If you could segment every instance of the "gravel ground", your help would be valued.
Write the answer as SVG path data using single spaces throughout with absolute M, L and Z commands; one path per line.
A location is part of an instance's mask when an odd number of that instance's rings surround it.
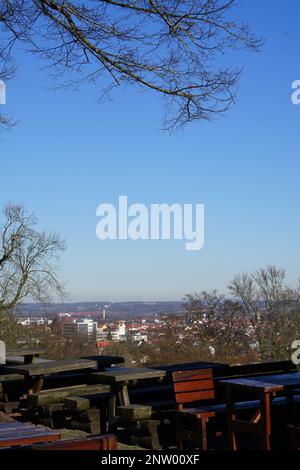
M 62 440 L 65 440 L 80 437 L 87 436 L 91 435 L 83 431 L 66 429 L 65 428 L 63 429 L 57 429 L 60 434 Z M 144 450 L 144 449 L 138 446 L 132 446 L 124 444 L 119 442 L 118 445 L 118 449 L 121 450 Z
M 11 422 L 15 422 L 13 421 L 15 420 L 10 417 L 5 413 L 0 411 L 0 421 L 1 423 L 5 422 L 9 423 Z

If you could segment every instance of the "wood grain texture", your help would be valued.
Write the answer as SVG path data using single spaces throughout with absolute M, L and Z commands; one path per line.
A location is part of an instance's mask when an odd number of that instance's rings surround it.
M 97 362 L 92 360 L 82 359 L 68 359 L 64 360 L 54 361 L 43 363 L 25 365 L 11 366 L 5 367 L 8 372 L 23 374 L 25 376 L 38 376 L 42 375 L 58 373 L 68 371 L 90 369 L 97 368 Z
M 126 382 L 131 381 L 148 379 L 155 378 L 161 378 L 165 377 L 165 371 L 161 370 L 157 370 L 149 368 L 131 368 L 133 369 L 125 368 L 121 369 L 112 370 L 104 372 L 100 372 L 92 375 L 97 376 L 99 383 L 103 383 L 112 384 L 120 382 Z

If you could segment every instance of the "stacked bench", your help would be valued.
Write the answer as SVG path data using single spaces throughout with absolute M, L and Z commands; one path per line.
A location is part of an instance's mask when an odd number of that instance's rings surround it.
M 58 361 L 51 361 L 45 365 L 41 364 L 14 366 L 3 366 L 0 375 L 0 409 L 12 416 L 17 416 L 19 412 L 27 419 L 36 423 L 40 423 L 54 428 L 66 425 L 92 433 L 99 432 L 99 428 L 106 433 L 106 414 L 109 395 L 109 387 L 98 384 L 97 374 L 113 364 L 119 364 L 124 362 L 124 358 L 117 356 L 93 356 L 79 359 Z
M 24 400 L 22 413 L 31 421 L 35 421 L 54 428 L 59 427 L 70 427 L 73 429 L 78 429 L 93 434 L 106 431 L 106 412 L 108 400 L 110 396 L 108 386 L 95 384 L 91 385 L 87 384 L 83 384 L 65 387 L 43 390 L 38 393 L 28 395 Z

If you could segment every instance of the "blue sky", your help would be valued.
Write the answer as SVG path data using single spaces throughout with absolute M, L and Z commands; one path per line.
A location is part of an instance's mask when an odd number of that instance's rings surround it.
M 67 249 L 61 258 L 61 277 L 66 280 L 71 300 L 180 300 L 188 292 L 216 288 L 225 293 L 228 283 L 237 272 L 251 270 L 267 264 L 276 264 L 286 268 L 288 280 L 293 284 L 300 276 L 299 258 L 300 238 L 299 203 L 299 155 L 300 107 L 291 103 L 291 82 L 300 78 L 299 47 L 299 25 L 300 3 L 296 0 L 289 0 L 288 7 L 282 8 L 282 2 L 250 0 L 241 3 L 239 15 L 249 22 L 256 34 L 264 36 L 266 41 L 261 54 L 239 52 L 230 59 L 245 67 L 238 89 L 237 103 L 225 117 L 211 123 L 197 122 L 174 134 L 161 132 L 162 103 L 156 96 L 131 87 L 114 90 L 111 102 L 97 103 L 99 92 L 95 86 L 85 86 L 79 91 L 67 90 L 48 90 L 53 84 L 37 58 L 20 54 L 17 78 L 9 84 L 5 111 L 19 121 L 17 127 L 0 135 L 1 206 L 8 200 L 24 203 L 28 209 L 35 211 L 41 227 L 57 230 L 66 240 Z M 185 251 L 183 241 L 101 241 L 96 238 L 96 207 L 103 202 L 117 203 L 118 195 L 126 194 L 130 203 L 203 203 L 205 207 L 205 244 L 201 252 Z

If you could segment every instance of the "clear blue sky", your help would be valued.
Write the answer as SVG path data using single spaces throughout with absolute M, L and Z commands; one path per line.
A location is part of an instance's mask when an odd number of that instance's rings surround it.
M 49 91 L 52 84 L 37 58 L 26 55 L 21 56 L 17 78 L 9 84 L 6 109 L 19 123 L 14 129 L 0 135 L 1 206 L 9 200 L 23 203 L 37 214 L 41 227 L 56 229 L 66 240 L 68 249 L 61 258 L 61 277 L 66 280 L 71 300 L 179 300 L 188 292 L 214 288 L 226 293 L 226 288 L 235 273 L 251 270 L 267 264 L 278 264 L 286 269 L 289 281 L 294 282 L 300 277 L 299 251 L 300 245 L 299 189 L 300 169 L 300 107 L 291 104 L 291 82 L 300 78 L 299 41 L 300 2 L 291 0 L 283 6 L 282 1 L 259 0 L 241 2 L 240 16 L 249 22 L 256 33 L 265 37 L 266 43 L 260 55 L 240 51 L 234 58 L 245 69 L 239 85 L 237 104 L 226 116 L 212 123 L 198 122 L 173 135 L 160 131 L 162 104 L 158 98 L 134 88 L 120 89 L 112 93 L 113 102 L 97 104 L 97 87 L 85 86 L 79 91 Z M 184 251 L 183 241 L 99 241 L 95 234 L 97 205 L 103 202 L 115 203 L 120 194 L 127 194 L 130 202 L 153 203 L 158 202 L 205 203 L 205 244 L 202 252 Z

